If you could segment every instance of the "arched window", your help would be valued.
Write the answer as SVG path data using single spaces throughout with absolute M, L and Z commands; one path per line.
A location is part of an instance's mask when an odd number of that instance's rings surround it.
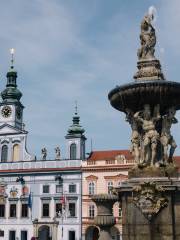
M 89 195 L 94 195 L 95 193 L 95 183 L 94 182 L 90 182 L 89 185 Z
M 20 148 L 18 144 L 15 144 L 13 147 L 13 161 L 19 161 L 20 159 Z
M 90 218 L 94 218 L 95 214 L 95 206 L 91 204 L 90 206 L 89 204 L 89 216 Z
M 8 146 L 7 145 L 3 145 L 2 147 L 1 154 L 1 162 L 7 162 L 8 158 Z
M 75 142 L 74 144 L 73 142 L 70 146 L 70 159 L 76 159 L 76 156 L 77 152 L 76 154 L 77 151 Z

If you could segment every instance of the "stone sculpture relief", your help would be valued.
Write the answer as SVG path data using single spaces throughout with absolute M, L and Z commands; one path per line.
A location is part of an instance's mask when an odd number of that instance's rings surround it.
M 141 47 L 138 51 L 138 56 L 139 60 L 146 59 L 152 59 L 156 58 L 154 56 L 156 41 L 155 29 L 154 28 L 152 25 L 152 21 L 154 17 L 153 14 L 149 14 L 145 15 L 141 23 L 141 30 L 140 37 Z
M 46 160 L 47 156 L 47 149 L 46 148 L 42 148 L 41 152 L 42 156 L 42 160 Z
M 133 155 L 137 164 L 151 165 L 160 164 L 167 164 L 172 162 L 172 158 L 176 147 L 177 147 L 175 140 L 171 134 L 170 129 L 173 124 L 177 123 L 175 116 L 176 111 L 174 107 L 169 108 L 166 114 L 160 114 L 160 105 L 158 104 L 152 108 L 149 104 L 145 104 L 143 110 L 134 113 L 128 109 L 126 109 L 126 120 L 130 123 L 132 131 L 130 153 L 131 151 Z M 158 149 L 162 150 L 158 152 Z M 170 145 L 170 150 L 168 149 Z
M 55 159 L 60 160 L 60 154 L 61 156 L 60 149 L 58 146 L 55 148 L 55 152 L 56 156 Z
M 152 182 L 146 182 L 134 187 L 133 188 L 133 201 L 136 206 L 140 209 L 143 214 L 148 220 L 152 220 L 152 218 L 160 212 L 160 210 L 168 205 L 168 201 L 163 195 L 164 191 L 163 187 L 157 185 L 156 183 Z

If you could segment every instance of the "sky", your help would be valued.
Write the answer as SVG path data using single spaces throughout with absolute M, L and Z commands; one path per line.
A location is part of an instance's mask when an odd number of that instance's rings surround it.
M 18 73 L 18 88 L 23 92 L 22 102 L 25 107 L 24 114 L 24 122 L 29 133 L 27 145 L 29 152 L 40 158 L 41 148 L 46 147 L 48 151 L 48 157 L 53 159 L 55 155 L 54 148 L 60 146 L 63 157 L 66 157 L 65 136 L 68 128 L 71 124 L 76 100 L 78 104 L 78 111 L 81 118 L 81 124 L 84 128 L 87 139 L 86 152 L 91 152 L 91 138 L 93 150 L 128 149 L 130 144 L 130 127 L 125 120 L 124 114 L 112 108 L 108 100 L 108 92 L 116 86 L 133 81 L 133 76 L 136 71 L 137 57 L 137 51 L 139 44 L 140 22 L 150 6 L 155 6 L 157 10 L 157 18 L 155 23 L 157 35 L 156 57 L 161 61 L 163 71 L 166 79 L 179 82 L 180 46 L 180 16 L 179 12 L 180 6 L 180 0 L 135 0 L 131 1 L 119 0 L 36 0 L 11 0 L 7 1 L 0 1 L 0 89 L 4 90 L 6 82 L 6 74 L 10 65 L 10 59 L 9 48 L 15 48 L 15 67 Z M 176 154 L 180 154 L 180 123 L 173 127 L 172 131 L 178 145 Z M 180 122 L 180 113 L 176 115 Z

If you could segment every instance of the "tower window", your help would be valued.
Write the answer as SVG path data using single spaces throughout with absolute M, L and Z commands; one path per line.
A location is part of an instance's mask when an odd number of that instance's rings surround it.
M 76 151 L 77 153 L 77 148 L 75 143 L 72 143 L 70 146 L 70 159 L 76 159 L 76 153 L 77 155 Z
M 8 156 L 8 146 L 7 145 L 3 145 L 2 147 L 1 158 L 1 162 L 7 162 Z
M 90 182 L 88 187 L 89 189 L 89 195 L 94 195 L 95 193 L 95 183 L 94 182 Z
M 20 148 L 18 144 L 15 144 L 13 147 L 13 161 L 19 161 L 20 159 Z

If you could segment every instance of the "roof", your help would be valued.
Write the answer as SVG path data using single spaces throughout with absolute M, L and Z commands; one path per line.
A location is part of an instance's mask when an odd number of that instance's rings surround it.
M 173 158 L 175 163 L 179 170 L 180 172 L 180 156 L 174 156 Z
M 106 150 L 104 151 L 92 151 L 90 154 L 88 159 L 86 160 L 90 161 L 105 160 L 114 160 L 116 156 L 120 155 L 124 155 L 126 159 L 132 159 L 132 156 L 129 150 Z

